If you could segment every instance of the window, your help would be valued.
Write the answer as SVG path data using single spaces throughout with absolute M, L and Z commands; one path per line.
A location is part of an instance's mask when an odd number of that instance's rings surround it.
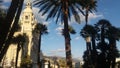
M 28 16 L 25 16 L 25 19 L 28 19 Z

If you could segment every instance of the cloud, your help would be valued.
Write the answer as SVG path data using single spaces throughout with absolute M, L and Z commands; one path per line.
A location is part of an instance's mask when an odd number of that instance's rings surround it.
M 63 27 L 61 26 L 58 27 L 54 30 L 56 30 L 58 35 L 62 35 L 62 31 Z
M 79 36 L 75 38 L 75 40 L 79 40 L 80 38 L 80 36 Z
M 63 27 L 59 26 L 61 27 L 56 28 L 56 31 L 62 31 Z
M 65 49 L 58 49 L 54 50 L 52 50 L 49 52 L 54 53 L 65 52 Z
M 88 19 L 89 17 L 89 20 L 98 18 L 102 18 L 104 16 L 102 14 L 90 13 Z

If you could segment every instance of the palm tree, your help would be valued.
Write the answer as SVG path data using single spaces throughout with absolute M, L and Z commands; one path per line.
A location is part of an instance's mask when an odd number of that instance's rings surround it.
M 84 26 L 80 33 L 82 37 L 86 39 L 86 49 L 87 47 L 85 54 L 84 52 L 85 55 L 83 56 L 85 56 L 89 59 L 87 60 L 86 58 L 85 61 L 86 61 L 90 60 L 89 61 L 91 65 L 92 64 L 93 64 L 95 68 L 96 66 L 97 56 L 96 45 L 95 41 L 95 37 L 97 33 L 97 32 L 93 26 L 91 25 L 85 25 L 85 28 Z M 88 56 L 87 57 L 87 55 L 88 55 Z M 85 58 L 86 57 L 84 57 L 84 58 Z
M 116 46 L 116 41 L 118 40 L 119 42 L 120 36 L 120 29 L 113 26 L 110 26 L 107 32 L 105 33 L 107 33 L 106 36 L 106 37 L 109 41 L 109 45 L 110 49 L 109 47 L 110 53 L 109 54 L 111 58 L 110 61 L 111 59 L 111 68 L 115 68 L 115 61 L 117 56 L 118 58 L 118 52 Z
M 107 66 L 108 68 L 112 67 L 113 68 L 115 67 L 115 60 L 118 55 L 118 52 L 116 46 L 116 41 L 120 39 L 120 29 L 116 27 L 112 26 L 112 24 L 109 24 L 111 23 L 107 20 L 103 19 L 99 21 L 95 26 L 97 27 L 98 31 L 99 41 L 100 41 L 98 46 L 101 51 L 101 53 L 100 53 L 103 58 L 103 59 L 100 60 L 105 60 L 100 63 L 104 65 L 101 66 Z M 109 42 L 106 41 L 107 39 L 108 41 Z M 106 60 L 108 61 L 105 61 Z M 105 65 L 106 64 L 108 65 Z
M 0 39 L 2 39 L 3 34 L 2 33 L 3 30 L 5 25 L 4 26 L 4 21 L 7 13 L 5 9 L 0 8 Z M 2 40 L 0 40 L 0 41 L 1 41 Z
M 78 0 L 80 4 L 82 7 L 82 9 L 85 9 L 85 16 L 86 26 L 88 24 L 88 20 L 89 12 L 93 12 L 91 11 L 94 10 L 96 11 L 97 4 L 96 6 L 97 1 L 95 0 Z
M 15 12 L 16 12 L 18 6 L 19 1 L 16 2 L 16 1 L 12 0 L 11 5 L 8 10 L 6 18 L 5 18 L 6 20 L 5 20 L 5 24 L 6 26 L 5 27 L 8 27 L 5 30 L 3 30 L 4 33 L 3 33 L 4 35 L 3 36 L 5 38 L 1 39 L 1 43 L 0 43 L 2 48 L 2 46 L 5 40 L 6 40 L 7 34 L 9 32 L 8 30 L 9 30 L 10 27 L 13 20 L 13 19 L 15 15 Z M 11 22 L 9 24 L 6 23 Z M 1 51 L 1 48 L 0 48 Z M 6 30 L 6 32 L 5 31 Z M 13 10 L 14 9 L 14 10 Z M 12 12 L 12 13 L 11 12 Z M 1 31 L 2 32 L 2 31 Z M 1 34 L 2 34 L 2 33 Z M 3 40 L 3 41 L 2 41 Z
M 38 49 L 39 47 L 38 52 L 38 61 L 37 64 L 38 62 L 38 67 L 40 68 L 40 55 L 41 51 L 40 53 L 41 47 L 41 36 L 45 34 L 48 34 L 48 31 L 47 26 L 41 23 L 37 23 L 35 27 L 34 32 L 39 34 L 39 40 L 38 44 L 39 42 Z
M 4 25 L 4 27 L 5 29 L 1 31 L 2 37 L 2 39 L 0 39 L 1 43 L 0 41 L 1 48 L 0 46 L 0 63 L 2 59 L 8 48 L 10 43 L 10 39 L 11 39 L 15 31 L 14 30 L 15 26 L 19 23 L 18 22 L 22 8 L 22 7 L 24 0 L 18 0 L 16 1 L 12 0 L 10 7 L 8 10 L 7 15 L 4 22 L 5 22 Z M 15 19 L 13 23 L 12 29 L 11 26 L 13 19 Z
M 107 66 L 105 67 L 108 68 L 106 67 L 110 68 L 108 66 L 111 64 L 106 65 L 107 63 L 106 58 L 107 56 L 105 55 L 109 55 L 108 54 L 107 50 L 109 49 L 108 46 L 108 44 L 105 40 L 106 33 L 108 29 L 108 27 L 112 26 L 111 25 L 109 21 L 104 19 L 102 19 L 98 21 L 96 25 L 95 23 L 96 30 L 97 28 L 98 37 L 97 37 L 99 42 L 98 43 L 97 48 L 101 51 L 98 56 L 99 61 L 98 62 L 98 66 L 99 68 Z M 108 64 L 110 62 L 108 59 Z
M 18 35 L 17 36 L 12 38 L 11 43 L 13 44 L 17 44 L 16 55 L 15 68 L 17 68 L 17 65 L 19 52 L 22 46 L 24 45 L 25 41 L 25 36 L 20 34 Z
M 66 63 L 64 59 L 59 59 L 58 64 L 59 62 L 60 67 L 65 68 L 66 67 Z
M 4 21 L 7 13 L 5 9 L 0 8 L 0 34 L 3 29 L 4 29 Z M 0 35 L 0 38 L 2 38 L 2 34 L 1 33 Z
M 71 26 L 69 24 L 68 30 L 69 28 L 69 33 L 72 34 L 76 34 L 76 33 L 75 29 Z M 65 31 L 64 33 L 64 29 L 62 29 L 62 32 L 61 32 L 64 37 Z
M 74 15 L 76 21 L 79 22 L 80 22 L 80 18 L 78 14 L 77 9 L 84 15 L 84 13 L 81 9 L 80 4 L 81 6 L 81 1 L 77 0 L 72 1 L 74 0 L 38 0 L 36 1 L 35 2 L 35 6 L 36 4 L 39 8 L 40 6 L 40 12 L 43 11 L 42 15 L 46 14 L 47 12 L 48 14 L 48 15 L 46 19 L 47 20 L 51 18 L 55 18 L 56 20 L 56 22 L 58 22 L 58 18 L 59 18 L 62 20 L 60 21 L 64 23 L 64 30 L 65 34 L 64 35 L 65 41 L 65 45 L 66 55 L 67 67 L 72 68 L 72 64 L 71 49 L 71 45 L 70 40 L 71 40 L 68 27 L 68 20 L 72 19 L 71 18 L 71 14 Z

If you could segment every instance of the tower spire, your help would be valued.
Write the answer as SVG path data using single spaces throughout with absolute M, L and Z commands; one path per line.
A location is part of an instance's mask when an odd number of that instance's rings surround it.
M 32 4 L 31 6 L 31 1 L 29 0 L 27 0 L 26 7 L 30 7 L 31 8 Z

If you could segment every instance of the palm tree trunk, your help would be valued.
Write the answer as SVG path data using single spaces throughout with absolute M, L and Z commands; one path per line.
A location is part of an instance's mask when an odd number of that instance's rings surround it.
M 110 48 L 111 52 L 111 60 L 110 58 L 111 62 L 112 67 L 110 68 L 115 68 L 115 64 L 116 56 L 115 52 L 116 46 L 116 42 L 115 38 L 111 38 L 109 41 L 111 42 L 109 43 L 110 45 L 111 50 Z
M 62 10 L 64 14 L 63 18 L 64 16 L 64 32 L 65 44 L 66 58 L 67 68 L 72 68 L 72 61 L 71 50 L 71 46 L 70 39 L 71 41 L 69 32 L 68 27 L 68 0 L 63 0 L 62 3 L 63 1 L 63 5 Z
M 92 36 L 92 47 L 95 52 L 96 50 L 95 40 L 95 36 Z
M 65 37 L 66 62 L 67 61 L 67 67 L 72 68 L 71 43 L 70 43 L 70 35 L 69 32 L 66 31 L 65 29 L 65 34 L 64 37 Z M 65 28 L 66 29 L 66 28 Z
M 18 5 L 18 12 L 17 9 L 16 10 L 17 12 L 16 13 L 15 21 L 14 20 L 13 27 L 11 29 L 8 37 L 4 46 L 4 48 L 3 47 L 0 54 L 0 63 L 5 53 L 6 54 L 8 48 L 10 43 L 10 41 L 15 31 L 14 31 L 15 27 L 18 24 L 19 18 L 21 13 L 22 7 L 24 0 L 19 0 L 19 1 L 17 0 L 18 2 L 17 4 L 20 4 Z M 14 7 L 13 5 L 12 7 Z M 12 14 L 11 16 L 13 16 Z M 15 1 L 16 2 L 16 1 Z M 17 8 L 17 7 L 16 8 Z
M 16 58 L 15 64 L 15 68 L 17 68 L 18 58 L 19 53 L 20 49 L 20 43 L 18 43 L 17 47 Z
M 0 33 L 1 34 L 2 34 L 2 38 L 0 40 L 0 46 L 1 44 L 0 50 L 0 52 L 3 46 L 3 44 L 4 44 L 6 39 L 11 25 L 13 20 L 18 6 L 19 0 L 14 1 L 16 0 L 12 0 L 11 4 L 8 10 L 7 15 L 4 22 L 4 27 L 5 29 L 1 31 L 2 33 Z M 0 58 L 1 58 L 1 57 L 0 56 Z
M 38 68 L 41 68 L 40 61 L 40 55 L 41 51 L 40 53 L 41 47 L 41 33 L 40 31 L 39 40 L 38 51 L 38 63 L 37 61 L 38 65 Z
M 93 63 L 95 67 L 96 68 L 97 66 L 97 54 L 95 41 L 95 36 L 93 34 L 92 38 L 92 42 L 93 54 Z
M 104 43 L 105 43 L 104 36 L 104 25 L 102 25 L 101 30 L 101 42 Z
M 88 24 L 88 11 L 89 7 L 86 8 L 86 13 L 85 17 L 86 25 Z

